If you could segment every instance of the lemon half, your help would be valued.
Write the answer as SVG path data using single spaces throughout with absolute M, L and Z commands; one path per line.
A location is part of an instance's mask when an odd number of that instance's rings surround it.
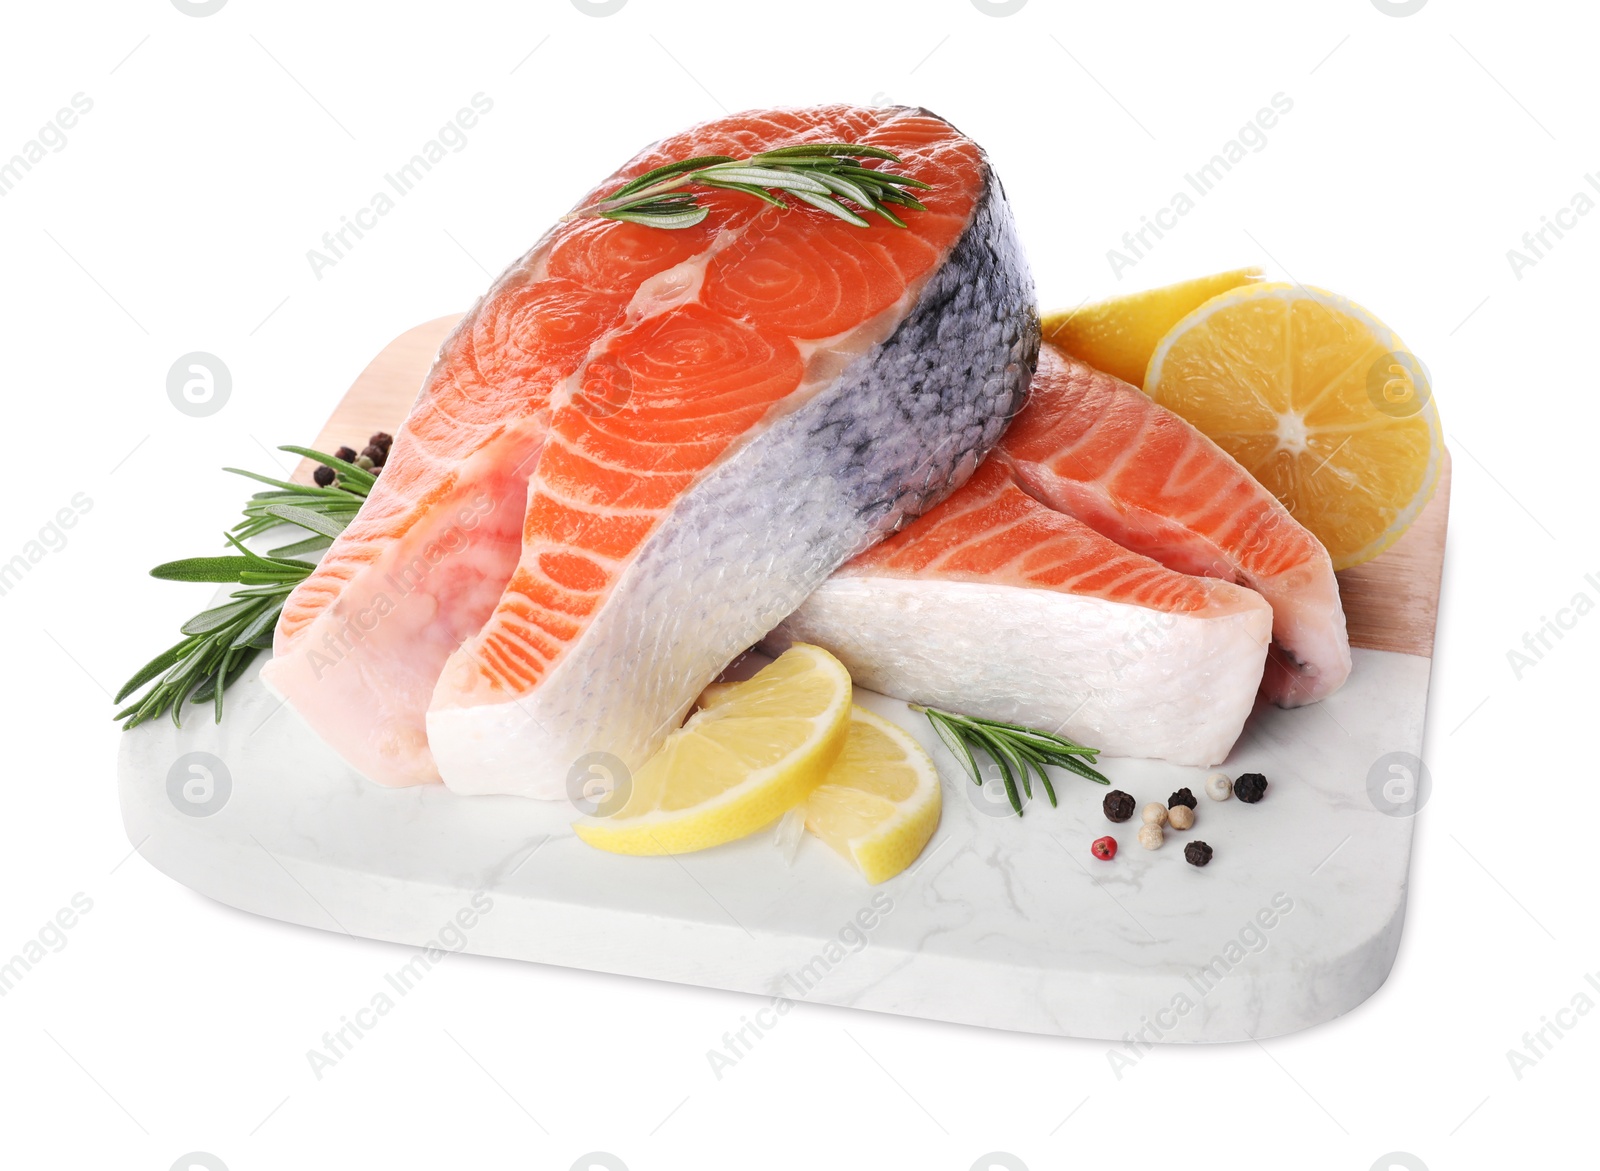
M 1391 330 L 1360 305 L 1323 290 L 1286 283 L 1263 283 L 1223 292 L 1184 317 L 1156 347 L 1144 379 L 1144 389 L 1154 401 L 1182 416 L 1230 454 L 1275 495 L 1326 547 L 1337 570 L 1357 565 L 1387 550 L 1417 518 L 1437 485 L 1443 461 L 1442 430 L 1426 371 Z

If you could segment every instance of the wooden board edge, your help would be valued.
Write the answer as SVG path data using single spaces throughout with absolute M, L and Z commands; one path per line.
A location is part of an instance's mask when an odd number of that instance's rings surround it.
M 1442 585 L 1442 573 L 1448 525 L 1452 467 L 1448 450 L 1443 450 L 1439 478 L 1433 496 L 1411 528 L 1391 548 L 1373 560 L 1338 573 L 1351 646 L 1432 657 Z
M 315 450 L 331 453 L 343 444 L 360 451 L 371 435 L 379 431 L 394 433 L 405 417 L 442 344 L 465 314 L 444 315 L 407 330 L 388 343 L 363 369 L 333 409 L 311 446 Z M 293 478 L 310 484 L 314 463 L 302 460 Z M 409 396 L 397 409 L 397 400 L 401 392 Z

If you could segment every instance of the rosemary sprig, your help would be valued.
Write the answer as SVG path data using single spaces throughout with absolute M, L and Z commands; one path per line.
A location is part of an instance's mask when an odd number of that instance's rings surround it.
M 1027 797 L 1032 798 L 1031 776 L 1036 772 L 1052 807 L 1057 806 L 1057 797 L 1044 765 L 1058 766 L 1099 784 L 1108 785 L 1111 781 L 1091 766 L 1097 759 L 1100 749 L 1085 747 L 1065 738 L 1016 724 L 967 716 L 914 704 L 910 708 L 926 715 L 941 740 L 963 766 L 975 784 L 982 786 L 983 780 L 973 749 L 986 752 L 998 767 L 1011 806 L 1020 817 L 1023 813 L 1018 781 Z
M 235 553 L 167 562 L 152 569 L 151 576 L 164 580 L 239 584 L 227 602 L 195 615 L 180 627 L 184 637 L 139 669 L 114 698 L 118 704 L 153 682 L 148 691 L 115 715 L 125 730 L 169 712 L 176 726 L 184 703 L 212 703 L 215 721 L 221 721 L 224 691 L 238 679 L 262 649 L 268 649 L 286 597 L 315 567 L 298 556 L 325 547 L 351 520 L 376 479 L 369 472 L 336 457 L 304 448 L 288 446 L 279 449 L 304 456 L 336 470 L 337 483 L 327 488 L 299 485 L 232 468 L 225 470 L 268 484 L 272 490 L 256 492 L 244 508 L 244 518 L 224 537 Z M 262 555 L 249 550 L 241 541 L 282 524 L 293 524 L 313 535 Z
M 269 551 L 269 556 L 295 557 L 326 547 L 349 522 L 364 501 L 376 479 L 372 473 L 339 458 L 297 446 L 283 446 L 280 450 L 300 455 L 332 468 L 338 474 L 335 484 L 329 487 L 295 484 L 241 469 L 227 468 L 223 470 L 272 486 L 272 490 L 256 492 L 244 507 L 244 518 L 233 527 L 232 533 L 241 539 L 252 537 L 285 523 L 294 524 L 313 533 L 313 537 Z
M 779 207 L 789 206 L 777 190 L 861 228 L 870 223 L 845 200 L 899 228 L 907 226 L 891 206 L 926 210 L 906 188 L 929 189 L 930 183 L 880 167 L 867 167 L 861 159 L 897 165 L 900 157 L 880 148 L 844 143 L 800 144 L 763 152 L 741 159 L 723 155 L 702 156 L 664 165 L 635 178 L 600 201 L 578 209 L 564 218 L 598 217 L 672 229 L 687 228 L 703 221 L 709 212 L 686 187 L 692 185 L 742 192 Z

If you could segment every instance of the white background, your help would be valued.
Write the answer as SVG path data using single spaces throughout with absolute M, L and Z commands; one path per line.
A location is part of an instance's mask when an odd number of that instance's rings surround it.
M 0 1166 L 168 1168 L 184 1151 L 210 1151 L 229 1168 L 566 1167 L 592 1149 L 646 1168 L 967 1168 L 996 1149 L 1036 1169 L 1072 1166 L 1367 1168 L 1396 1149 L 1431 1169 L 1577 1165 L 1593 1156 L 1551 1154 L 1591 1130 L 1600 1012 L 1587 1017 L 1519 1080 L 1505 1056 L 1600 971 L 1595 910 L 1594 659 L 1600 617 L 1586 617 L 1518 680 L 1506 653 L 1581 591 L 1600 600 L 1600 544 L 1594 537 L 1594 286 L 1600 215 L 1590 215 L 1518 279 L 1506 253 L 1599 173 L 1592 12 L 1578 2 L 1530 7 L 1435 0 L 1411 17 L 1384 15 L 1371 1 L 1079 4 L 1034 0 L 1006 18 L 982 14 L 971 0 L 776 4 L 638 0 L 601 19 L 564 0 L 438 4 L 235 0 L 199 19 L 163 0 L 7 4 L 0 44 L 0 160 L 17 150 L 80 91 L 94 107 L 0 202 L 0 303 L 8 464 L 0 561 L 15 553 L 78 492 L 94 502 L 69 537 L 0 601 L 6 801 L 0 824 L 0 959 L 23 946 L 80 891 L 94 907 L 0 1003 Z M 207 595 L 143 576 L 153 562 L 210 551 L 243 495 L 222 464 L 272 470 L 275 444 L 307 441 L 366 360 L 403 328 L 463 308 L 581 192 L 648 141 L 728 109 L 838 101 L 922 103 L 984 143 L 1011 196 L 1046 308 L 1247 263 L 1355 297 L 1393 325 L 1430 367 L 1456 465 L 1451 530 L 1428 738 L 1434 795 L 1419 819 L 1408 923 L 1393 976 L 1369 1002 L 1339 1021 L 1262 1045 L 1161 1048 L 1118 1081 L 1100 1044 L 1014 1035 L 803 1005 L 719 1082 L 704 1057 L 757 998 L 457 956 L 319 1082 L 305 1057 L 408 951 L 270 922 L 213 905 L 130 856 L 115 801 L 109 695 Z M 1279 91 L 1295 103 L 1267 141 L 1118 282 L 1105 254 Z M 305 254 L 480 90 L 494 109 L 394 212 L 319 280 Z M 231 401 L 211 418 L 186 418 L 166 398 L 168 366 L 194 349 L 220 355 L 234 376 Z

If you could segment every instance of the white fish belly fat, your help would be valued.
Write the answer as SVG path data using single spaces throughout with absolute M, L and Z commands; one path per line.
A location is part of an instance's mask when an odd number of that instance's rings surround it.
M 840 658 L 860 686 L 905 700 L 1053 731 L 1116 756 L 1154 757 L 1185 765 L 1208 766 L 1225 760 L 1250 713 L 1263 671 L 1272 620 L 1270 608 L 1253 594 L 1237 609 L 1194 616 L 1043 589 L 1023 589 L 972 582 L 885 577 L 839 576 L 826 581 L 767 641 L 772 650 L 800 640 L 824 647 Z

